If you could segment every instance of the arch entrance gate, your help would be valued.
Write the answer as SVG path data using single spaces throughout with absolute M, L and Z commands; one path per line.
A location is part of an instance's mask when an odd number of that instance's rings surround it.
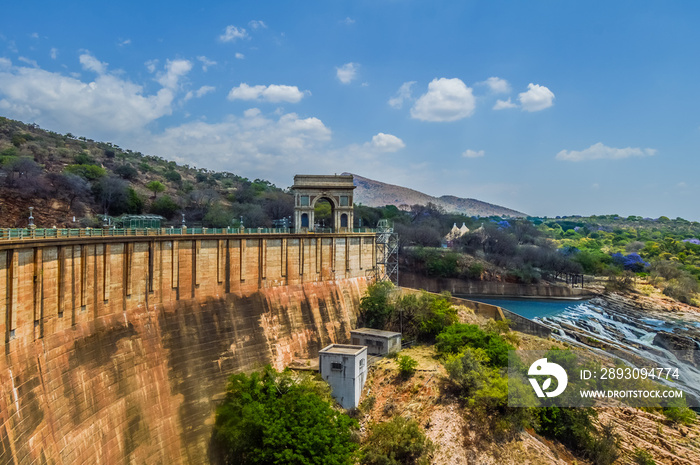
M 294 223 L 296 232 L 315 231 L 314 209 L 318 201 L 325 199 L 330 203 L 332 212 L 332 226 L 333 232 L 345 232 L 352 231 L 353 223 L 353 192 L 355 188 L 352 175 L 295 175 L 293 187 L 295 206 Z

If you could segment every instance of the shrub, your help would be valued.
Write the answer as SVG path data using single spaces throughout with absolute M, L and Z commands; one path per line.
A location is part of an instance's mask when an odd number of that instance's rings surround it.
M 464 347 L 483 349 L 488 361 L 484 363 L 490 366 L 499 367 L 506 367 L 508 364 L 508 351 L 514 349 L 502 336 L 494 332 L 488 332 L 484 331 L 476 325 L 458 323 L 448 327 L 437 336 L 436 341 L 436 348 L 438 353 L 443 354 L 456 354 L 463 350 Z
M 142 214 L 144 207 L 144 200 L 133 188 L 129 187 L 127 194 L 127 212 L 131 214 Z
M 408 420 L 397 415 L 389 422 L 372 424 L 367 438 L 362 446 L 360 462 L 363 465 L 409 465 L 428 464 L 434 447 L 432 443 L 425 435 L 415 420 Z
M 619 275 L 613 274 L 609 275 L 605 287 L 606 291 L 613 292 L 624 292 L 631 291 L 634 286 L 634 282 L 633 275 L 630 271 L 626 271 Z
M 107 174 L 105 169 L 99 166 L 94 165 L 90 164 L 75 164 L 67 166 L 64 170 L 64 172 L 80 176 L 89 181 L 95 181 L 103 177 Z
M 75 164 L 82 165 L 95 165 L 96 163 L 94 159 L 89 155 L 86 153 L 78 153 L 74 158 Z
M 181 175 L 178 172 L 170 170 L 172 171 L 166 171 L 163 176 L 167 180 L 176 183 L 180 183 L 182 179 Z
M 636 448 L 632 458 L 635 464 L 640 465 L 656 465 L 656 463 L 653 459 L 653 457 L 648 451 L 638 448 Z
M 360 304 L 360 319 L 364 326 L 377 329 L 384 329 L 393 312 L 394 307 L 390 297 L 394 287 L 389 281 L 379 281 L 368 286 L 365 296 L 362 297 Z
M 174 215 L 178 212 L 180 208 L 178 204 L 173 201 L 169 196 L 165 195 L 157 199 L 152 202 L 150 208 L 150 212 L 155 214 L 160 215 L 168 219 L 172 219 Z
M 598 414 L 591 408 L 573 408 L 545 407 L 538 409 L 540 424 L 537 430 L 542 435 L 559 441 L 578 454 L 590 460 L 596 465 L 611 465 L 619 456 L 619 438 L 615 435 L 611 424 L 602 425 L 599 432 L 593 424 L 593 418 Z
M 675 399 L 669 403 L 669 405 L 663 409 L 663 413 L 666 418 L 672 422 L 677 424 L 690 425 L 694 423 L 696 416 L 695 412 L 688 407 L 684 399 Z
M 262 371 L 247 375 L 242 373 L 230 376 L 227 386 L 225 400 L 217 409 L 213 436 L 212 461 L 222 463 L 261 464 L 351 464 L 358 445 L 352 440 L 353 432 L 357 427 L 357 422 L 345 414 L 333 409 L 329 400 L 328 389 L 310 379 L 299 381 L 288 372 L 279 373 L 268 365 Z
M 675 299 L 685 303 L 690 303 L 694 295 L 698 290 L 698 280 L 689 275 L 683 275 L 677 279 L 671 279 L 666 286 L 663 291 L 664 294 Z
M 407 378 L 414 374 L 418 365 L 417 361 L 411 357 L 406 355 L 399 356 L 397 361 L 399 369 L 399 372 L 402 377 Z
M 130 180 L 135 179 L 138 175 L 138 170 L 132 166 L 128 164 L 117 166 L 114 170 L 115 174 L 123 179 Z
M 473 263 L 468 267 L 467 272 L 467 277 L 471 279 L 480 279 L 484 271 L 484 266 L 479 263 Z

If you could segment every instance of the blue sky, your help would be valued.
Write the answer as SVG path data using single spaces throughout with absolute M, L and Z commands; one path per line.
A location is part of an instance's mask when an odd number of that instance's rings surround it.
M 14 2 L 4 5 L 0 25 L 0 115 L 38 124 L 43 128 L 116 143 L 122 147 L 196 166 L 270 180 L 282 188 L 290 185 L 294 174 L 350 172 L 434 194 L 478 198 L 535 215 L 604 214 L 681 217 L 700 221 L 698 82 L 700 78 L 700 3 L 668 1 L 448 1 L 286 1 L 186 2 Z

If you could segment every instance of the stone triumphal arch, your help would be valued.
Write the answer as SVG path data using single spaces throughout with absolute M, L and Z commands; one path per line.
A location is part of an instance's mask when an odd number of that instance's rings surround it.
M 294 224 L 297 232 L 313 231 L 315 227 L 314 209 L 318 201 L 325 199 L 330 203 L 332 212 L 332 224 L 333 232 L 343 232 L 352 231 L 353 223 L 353 192 L 355 188 L 352 175 L 295 175 L 292 189 L 294 193 L 295 209 Z

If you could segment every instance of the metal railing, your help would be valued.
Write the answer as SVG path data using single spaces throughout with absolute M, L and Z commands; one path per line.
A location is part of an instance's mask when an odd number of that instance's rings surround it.
M 0 228 L 0 241 L 38 239 L 57 239 L 86 237 L 155 236 L 219 234 L 220 235 L 243 234 L 294 234 L 295 230 L 287 228 L 211 228 L 193 227 L 191 228 L 62 228 Z M 352 233 L 373 233 L 374 229 L 366 228 L 354 228 Z

